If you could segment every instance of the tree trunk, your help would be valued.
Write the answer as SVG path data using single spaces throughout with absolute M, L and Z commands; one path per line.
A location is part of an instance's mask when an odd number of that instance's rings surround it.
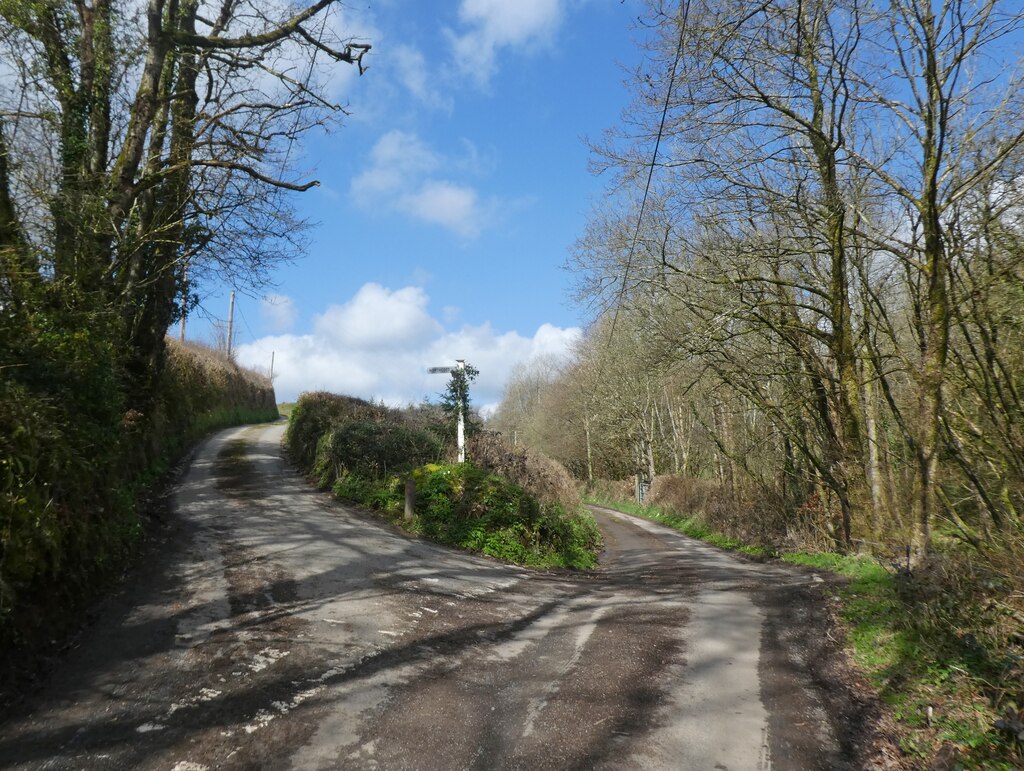
M 914 545 L 919 557 L 926 556 L 931 547 L 933 521 L 937 504 L 936 486 L 938 481 L 940 436 L 949 335 L 946 251 L 942 231 L 942 210 L 939 200 L 939 181 L 942 159 L 945 124 L 943 85 L 937 50 L 938 42 L 935 16 L 930 3 L 921 2 L 921 15 L 924 49 L 924 78 L 927 90 L 924 119 L 924 141 L 923 186 L 919 209 L 923 234 L 924 276 L 927 288 L 923 311 L 922 352 L 918 414 L 920 436 L 916 453 L 917 467 L 914 502 L 916 527 Z

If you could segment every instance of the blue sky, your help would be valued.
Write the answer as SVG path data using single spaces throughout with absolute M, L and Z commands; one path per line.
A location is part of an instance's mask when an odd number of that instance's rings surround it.
M 472 397 L 479 408 L 495 405 L 512 367 L 536 355 L 567 351 L 589 318 L 571 299 L 572 276 L 562 266 L 605 182 L 589 173 L 586 137 L 596 139 L 617 122 L 629 100 L 624 71 L 638 60 L 634 20 L 640 11 L 637 0 L 366 0 L 346 6 L 334 22 L 341 31 L 373 42 L 367 73 L 340 72 L 332 87 L 351 112 L 340 131 L 307 139 L 300 162 L 322 185 L 294 199 L 300 215 L 320 223 L 310 234 L 309 252 L 300 262 L 278 269 L 264 297 L 237 297 L 235 348 L 242 363 L 267 369 L 273 350 L 278 400 L 292 400 L 303 390 L 323 389 L 401 404 L 434 397 L 444 386 L 444 376 L 426 374 L 427 367 L 465 358 L 482 371 Z M 227 292 L 205 299 L 208 312 L 227 317 Z M 210 339 L 209 325 L 195 320 L 189 336 Z

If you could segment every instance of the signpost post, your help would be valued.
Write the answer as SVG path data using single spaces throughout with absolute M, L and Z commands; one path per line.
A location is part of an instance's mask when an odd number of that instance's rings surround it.
M 465 462 L 465 414 L 466 406 L 464 394 L 459 405 L 457 420 L 457 459 L 459 463 Z M 430 367 L 428 372 L 432 374 L 445 373 L 450 373 L 456 370 L 465 371 L 465 360 L 456 360 L 456 367 L 444 366 Z

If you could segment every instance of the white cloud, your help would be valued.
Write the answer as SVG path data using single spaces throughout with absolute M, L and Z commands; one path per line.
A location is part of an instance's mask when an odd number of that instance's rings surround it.
M 369 166 L 352 180 L 351 193 L 361 201 L 367 196 L 390 195 L 413 184 L 423 175 L 434 171 L 440 162 L 436 153 L 415 134 L 398 130 L 392 130 L 381 136 L 370 152 Z
M 454 184 L 446 181 L 427 181 L 414 193 L 403 196 L 398 200 L 401 209 L 424 221 L 440 225 L 464 237 L 472 237 L 478 234 L 489 218 L 480 204 L 477 192 L 473 188 Z
M 388 50 L 387 55 L 399 82 L 412 97 L 427 106 L 451 111 L 453 104 L 452 96 L 444 96 L 436 86 L 438 75 L 431 72 L 426 58 L 420 50 L 414 46 L 406 44 L 398 44 Z
M 238 347 L 238 360 L 245 365 L 266 368 L 273 352 L 277 399 L 292 402 L 302 391 L 327 390 L 402 406 L 426 398 L 435 399 L 445 386 L 445 376 L 428 374 L 428 367 L 449 365 L 462 358 L 481 370 L 472 392 L 473 404 L 483 411 L 492 410 L 499 401 L 505 384 L 515 365 L 543 354 L 566 356 L 581 335 L 580 330 L 544 324 L 529 337 L 515 331 L 499 332 L 489 323 L 449 329 L 428 313 L 428 297 L 421 288 L 409 287 L 392 290 L 376 284 L 366 284 L 348 301 L 328 308 L 314 319 L 311 333 L 272 335 Z
M 443 167 L 450 170 L 467 169 L 471 172 L 480 167 L 479 155 L 473 143 L 463 143 L 466 158 L 444 158 L 414 133 L 394 129 L 380 136 L 370 153 L 368 166 L 351 180 L 350 195 L 364 206 L 385 206 L 424 222 L 441 226 L 464 238 L 475 237 L 492 222 L 498 207 L 496 201 L 483 201 L 476 189 L 469 185 L 445 179 L 436 178 L 435 174 Z
M 517 48 L 525 51 L 550 44 L 564 16 L 563 1 L 558 0 L 462 0 L 459 10 L 459 20 L 466 29 L 461 34 L 449 31 L 449 37 L 457 66 L 462 72 L 471 76 L 481 85 L 486 84 L 494 71 L 496 58 L 501 48 Z
M 275 333 L 285 332 L 290 330 L 294 325 L 298 315 L 298 309 L 293 299 L 286 295 L 270 294 L 263 297 L 260 308 L 260 312 L 265 324 Z
M 343 305 L 333 305 L 314 321 L 314 336 L 350 350 L 400 349 L 421 345 L 440 331 L 440 324 L 430 317 L 427 311 L 428 298 L 423 290 L 417 287 L 407 287 L 393 292 L 373 282 L 363 286 L 351 300 Z

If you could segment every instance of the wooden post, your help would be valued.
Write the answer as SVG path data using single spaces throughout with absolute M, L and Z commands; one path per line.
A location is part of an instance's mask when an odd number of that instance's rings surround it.
M 229 312 L 226 347 L 227 360 L 232 361 L 232 348 L 233 326 L 233 319 L 235 300 L 235 293 L 233 289 L 230 294 Z
M 404 517 L 407 522 L 413 519 L 415 503 L 415 480 L 410 476 L 405 480 L 405 500 Z

